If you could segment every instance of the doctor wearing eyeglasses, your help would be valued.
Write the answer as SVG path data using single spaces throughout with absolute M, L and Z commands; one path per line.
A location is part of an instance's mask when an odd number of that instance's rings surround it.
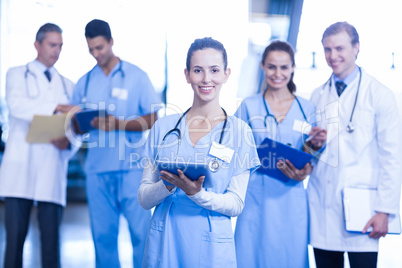
M 242 212 L 249 176 L 260 165 L 250 128 L 242 121 L 233 116 L 228 116 L 219 103 L 219 96 L 222 86 L 229 78 L 230 70 L 227 66 L 227 55 L 225 49 L 221 43 L 211 38 L 203 38 L 194 40 L 188 51 L 185 73 L 186 79 L 193 89 L 194 97 L 192 106 L 186 113 L 170 115 L 159 119 L 151 130 L 145 151 L 147 162 L 138 195 L 140 204 L 146 209 L 155 208 L 150 224 L 144 258 L 143 267 L 236 267 L 235 249 L 231 218 L 237 216 Z M 201 176 L 196 180 L 190 180 L 183 171 L 179 170 L 177 175 L 163 170 L 159 173 L 153 164 L 156 158 L 162 160 L 189 162 L 199 162 L 208 164 L 211 172 L 209 187 L 204 184 L 205 176 Z M 174 128 L 180 129 L 181 140 L 177 131 L 167 134 Z M 162 141 L 166 136 L 166 142 Z
M 333 72 L 328 81 L 313 92 L 311 99 L 317 110 L 317 127 L 313 128 L 311 134 L 326 129 L 310 141 L 317 150 L 326 141 L 326 148 L 313 170 L 308 185 L 308 194 L 310 217 L 310 242 L 313 248 L 317 267 L 344 267 L 344 252 L 348 253 L 350 268 L 363 267 L 368 268 L 377 266 L 379 239 L 387 234 L 389 214 L 400 213 L 401 169 L 401 121 L 393 92 L 378 81 L 355 63 L 360 47 L 359 36 L 354 26 L 346 22 L 338 22 L 329 26 L 323 34 L 322 41 L 326 60 Z M 350 232 L 346 230 L 342 195 L 344 187 L 360 187 L 376 189 L 376 197 L 373 201 L 375 213 L 361 232 Z
M 34 45 L 37 51 L 37 58 L 25 65 L 11 68 L 7 73 L 6 80 L 6 99 L 9 111 L 9 133 L 0 170 L 0 196 L 5 197 L 5 215 L 6 241 L 4 267 L 22 267 L 24 242 L 28 231 L 31 208 L 36 202 L 38 209 L 38 218 L 41 241 L 42 267 L 60 267 L 60 242 L 59 229 L 63 212 L 63 208 L 66 204 L 67 172 L 68 161 L 76 150 L 74 145 L 70 145 L 69 140 L 65 137 L 53 140 L 52 144 L 26 143 L 26 137 L 34 115 L 52 115 L 56 113 L 67 113 L 74 86 L 73 82 L 58 73 L 54 66 L 58 59 L 63 45 L 62 32 L 60 27 L 51 23 L 46 23 L 39 28 Z

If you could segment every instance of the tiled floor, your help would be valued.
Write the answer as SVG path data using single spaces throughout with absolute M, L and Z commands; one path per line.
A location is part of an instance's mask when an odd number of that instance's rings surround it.
M 75 202 L 68 204 L 65 210 L 61 228 L 62 250 L 62 268 L 94 268 L 94 250 L 91 237 L 87 205 L 83 202 Z M 390 235 L 380 241 L 380 251 L 378 264 L 378 268 L 402 268 L 402 235 Z M 31 224 L 25 245 L 24 252 L 24 268 L 40 268 L 40 264 L 38 232 L 36 217 L 36 211 L 34 208 L 31 218 Z M 126 221 L 122 218 L 120 227 L 119 246 L 122 268 L 127 268 L 132 267 L 132 263 L 131 259 L 132 251 Z M 0 201 L 0 267 L 3 267 L 5 230 L 4 229 L 4 203 Z M 310 267 L 315 268 L 314 259 L 310 256 L 311 263 Z

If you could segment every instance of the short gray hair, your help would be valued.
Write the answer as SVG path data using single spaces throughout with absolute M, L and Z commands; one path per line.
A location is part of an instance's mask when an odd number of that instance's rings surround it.
M 38 41 L 40 43 L 45 39 L 46 35 L 46 33 L 51 32 L 57 32 L 61 34 L 62 33 L 62 29 L 57 25 L 52 23 L 47 23 L 43 25 L 39 28 L 39 29 L 36 35 L 36 41 Z

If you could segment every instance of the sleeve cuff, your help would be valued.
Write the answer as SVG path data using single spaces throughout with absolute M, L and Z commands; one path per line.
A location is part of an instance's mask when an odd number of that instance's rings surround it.
M 176 191 L 177 187 L 175 186 L 169 191 L 166 186 L 163 182 L 163 180 L 161 180 L 157 182 L 158 187 L 158 191 L 161 193 L 162 193 L 167 196 L 174 193 Z
M 199 192 L 193 195 L 189 196 L 188 197 L 193 201 L 198 204 L 201 204 L 203 199 L 204 201 L 205 199 L 205 194 L 207 193 L 203 187 Z

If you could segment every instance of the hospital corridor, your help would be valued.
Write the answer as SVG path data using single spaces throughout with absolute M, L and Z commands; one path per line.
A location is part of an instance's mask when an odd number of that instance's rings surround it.
M 402 32 L 394 25 L 402 25 L 399 0 L 152 0 L 0 0 L 0 268 L 116 268 L 164 267 L 175 268 L 210 267 L 236 268 L 302 268 L 353 267 L 402 268 L 402 234 L 387 234 L 387 218 L 402 214 Z M 352 189 L 366 198 L 349 198 Z M 362 234 L 362 225 L 372 229 Z

